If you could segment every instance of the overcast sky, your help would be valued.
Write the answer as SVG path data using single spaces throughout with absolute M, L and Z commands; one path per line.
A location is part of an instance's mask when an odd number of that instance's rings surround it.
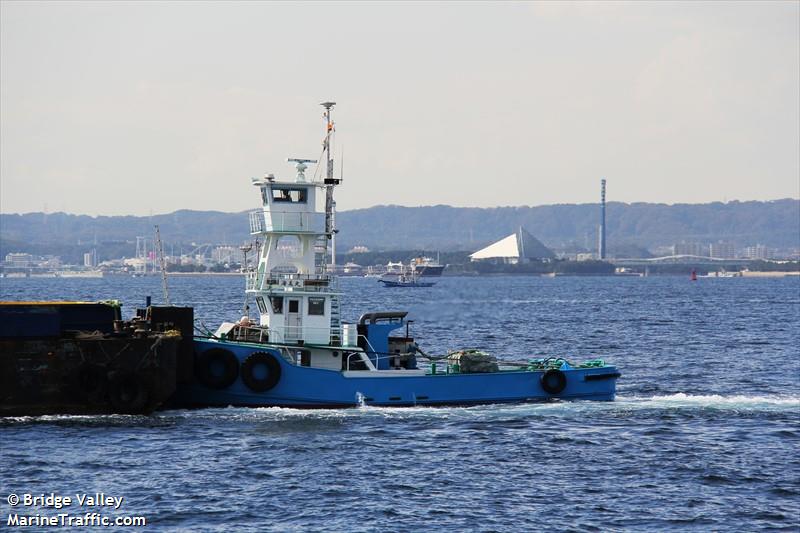
M 17 2 L 2 0 L 0 16 L 0 210 L 5 213 L 40 211 L 92 214 L 150 214 L 184 209 L 245 210 L 259 203 L 249 178 L 270 172 L 287 177 L 294 175 L 286 157 L 318 158 L 323 130 L 320 101 L 336 100 L 337 147 L 344 150 L 344 186 L 336 191 L 339 210 L 383 204 L 486 206 L 597 202 L 600 177 L 607 177 L 609 201 L 679 203 L 800 197 L 800 2 L 625 3 L 355 3 Z

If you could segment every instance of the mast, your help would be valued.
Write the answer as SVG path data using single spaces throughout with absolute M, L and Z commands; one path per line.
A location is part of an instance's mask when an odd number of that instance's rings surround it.
M 243 252 L 243 265 L 241 270 L 245 275 L 245 286 L 247 283 L 247 279 L 249 271 L 249 266 L 247 256 L 248 252 L 252 250 L 253 248 L 252 244 L 248 243 L 244 243 L 239 249 Z M 248 317 L 249 313 L 248 298 L 248 293 L 245 289 L 245 298 L 243 308 L 243 315 Z
M 163 244 L 160 235 L 159 225 L 155 225 L 155 234 L 156 240 L 155 245 L 157 248 L 158 257 L 162 280 L 162 288 L 166 306 L 170 305 L 169 293 L 168 289 L 166 267 L 164 255 Z
M 331 240 L 331 250 L 332 270 L 332 274 L 336 276 L 336 236 L 337 230 L 335 229 L 336 221 L 335 223 L 336 204 L 335 200 L 331 200 L 331 225 L 332 229 Z M 334 187 L 330 187 L 331 192 Z
M 325 230 L 328 237 L 331 241 L 331 265 L 334 276 L 336 272 L 336 259 L 335 236 L 336 233 L 334 216 L 335 204 L 333 197 L 333 190 L 335 185 L 338 185 L 340 180 L 334 178 L 334 162 L 331 149 L 331 140 L 334 129 L 334 125 L 331 115 L 331 110 L 336 103 L 328 101 L 320 104 L 325 108 L 324 116 L 326 123 L 326 134 L 323 143 L 323 150 L 326 155 L 326 175 L 324 182 L 326 191 L 325 214 Z

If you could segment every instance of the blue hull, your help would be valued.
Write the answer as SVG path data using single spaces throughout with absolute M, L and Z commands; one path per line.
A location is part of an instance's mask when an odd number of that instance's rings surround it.
M 492 373 L 416 375 L 402 370 L 395 370 L 380 372 L 360 371 L 344 373 L 339 371 L 298 366 L 283 359 L 277 352 L 267 346 L 233 342 L 218 342 L 206 340 L 195 340 L 195 349 L 198 355 L 213 348 L 223 348 L 233 353 L 241 364 L 252 352 L 264 352 L 273 354 L 280 365 L 280 379 L 274 387 L 265 392 L 255 392 L 246 386 L 240 375 L 230 386 L 216 390 L 195 382 L 179 387 L 174 404 L 184 406 L 277 406 L 303 408 L 355 407 L 362 404 L 379 406 L 462 405 L 509 402 L 547 401 L 551 399 L 612 401 L 615 396 L 616 378 L 620 376 L 614 366 L 564 370 L 567 385 L 559 394 L 549 394 L 542 387 L 540 380 L 544 371 L 503 371 Z

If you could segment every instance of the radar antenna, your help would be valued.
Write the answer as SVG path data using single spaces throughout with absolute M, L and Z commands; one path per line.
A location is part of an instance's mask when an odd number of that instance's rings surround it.
M 304 173 L 307 168 L 307 164 L 316 164 L 317 160 L 297 158 L 288 158 L 286 162 L 295 163 L 296 165 L 297 174 L 296 178 L 296 182 L 302 183 L 306 181 L 305 173 Z

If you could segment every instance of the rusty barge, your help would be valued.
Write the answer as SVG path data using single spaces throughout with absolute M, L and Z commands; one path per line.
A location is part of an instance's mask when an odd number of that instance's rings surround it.
M 192 308 L 141 308 L 135 318 L 126 321 L 122 320 L 119 302 L 104 302 L 0 302 L 0 416 L 32 416 L 50 414 L 147 414 L 158 408 L 174 394 L 176 387 L 179 360 L 192 356 Z

